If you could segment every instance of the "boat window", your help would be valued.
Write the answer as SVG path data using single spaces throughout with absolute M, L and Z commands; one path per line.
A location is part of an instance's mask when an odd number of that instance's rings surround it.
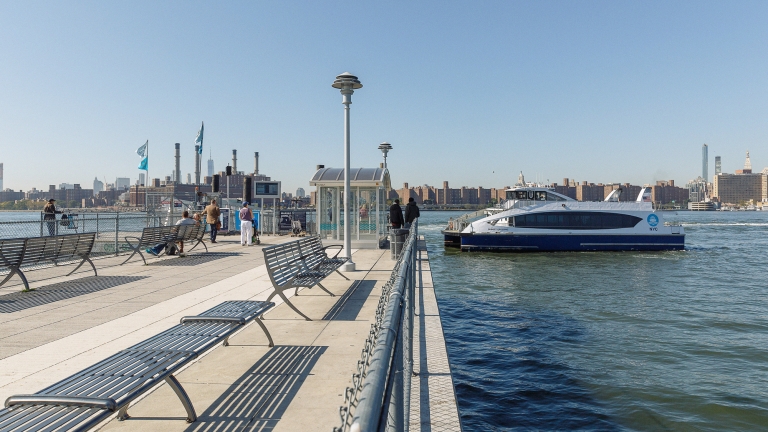
M 543 191 L 535 191 L 534 194 L 535 200 L 540 201 L 546 201 L 547 199 L 547 192 Z
M 516 197 L 519 200 L 527 200 L 527 191 L 523 190 L 524 191 L 515 191 Z
M 506 191 L 506 200 L 515 199 L 515 192 L 513 191 Z
M 587 229 L 608 229 L 631 228 L 638 224 L 642 219 L 634 216 L 622 214 L 598 212 L 543 212 L 514 217 L 513 225 L 517 227 L 554 229 L 568 229 L 572 230 Z

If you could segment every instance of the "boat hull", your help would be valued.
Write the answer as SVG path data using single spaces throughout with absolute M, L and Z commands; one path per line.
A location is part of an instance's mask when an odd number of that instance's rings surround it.
M 652 251 L 683 250 L 685 234 L 680 234 L 635 235 L 629 234 L 575 234 L 563 235 L 541 234 L 471 234 L 461 233 L 461 251 L 470 251 L 545 252 L 552 251 Z

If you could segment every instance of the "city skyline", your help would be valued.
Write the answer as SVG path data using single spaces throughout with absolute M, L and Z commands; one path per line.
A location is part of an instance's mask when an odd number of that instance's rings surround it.
M 46 3 L 0 3 L 0 38 L 16 41 L 0 47 L 4 62 L 0 93 L 0 158 L 5 164 L 4 187 L 22 191 L 64 182 L 88 185 L 97 176 L 138 178 L 136 147 L 150 140 L 149 177 L 158 179 L 173 174 L 174 143 L 181 143 L 181 173 L 194 172 L 194 142 L 202 120 L 206 123 L 203 155 L 209 153 L 222 172 L 233 148 L 243 155 L 261 152 L 261 172 L 283 182 L 286 191 L 306 186 L 317 164 L 341 168 L 343 135 L 340 95 L 330 85 L 336 75 L 347 70 L 358 76 L 365 87 L 356 92 L 352 116 L 352 166 L 377 166 L 382 159 L 377 147 L 383 140 L 393 144 L 388 157 L 394 183 L 437 184 L 448 177 L 453 184 L 494 186 L 512 183 L 520 170 L 542 181 L 565 177 L 642 184 L 673 178 L 682 183 L 701 173 L 700 148 L 706 142 L 710 155 L 722 156 L 724 173 L 740 168 L 745 150 L 752 150 L 755 172 L 768 165 L 768 156 L 758 151 L 768 135 L 766 113 L 768 32 L 763 23 L 768 7 L 765 3 L 642 2 L 571 4 L 530 2 L 469 4 L 428 2 L 415 5 L 363 5 L 351 11 L 331 1 L 297 6 L 232 3 L 218 5 L 140 2 L 132 5 L 93 2 L 74 5 Z

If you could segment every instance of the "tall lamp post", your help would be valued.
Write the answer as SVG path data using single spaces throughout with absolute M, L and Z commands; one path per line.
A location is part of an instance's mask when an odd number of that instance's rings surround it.
M 393 148 L 391 144 L 387 142 L 382 142 L 378 147 L 378 149 L 382 151 L 384 160 L 384 167 L 386 170 L 387 166 L 387 155 L 388 151 L 392 150 Z
M 349 106 L 351 103 L 351 97 L 356 89 L 362 88 L 362 85 L 358 78 L 347 71 L 337 76 L 331 87 L 340 89 L 343 99 L 342 103 L 344 106 L 344 198 L 343 202 L 344 208 L 343 216 L 344 232 L 344 248 L 347 261 L 342 267 L 342 271 L 348 272 L 355 271 L 355 264 L 352 260 L 351 251 L 350 202 L 349 204 L 350 182 L 350 143 Z

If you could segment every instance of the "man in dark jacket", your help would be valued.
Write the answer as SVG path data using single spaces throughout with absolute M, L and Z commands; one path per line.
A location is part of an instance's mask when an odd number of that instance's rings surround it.
M 401 228 L 404 223 L 402 212 L 402 210 L 399 204 L 399 200 L 397 198 L 392 205 L 389 210 L 390 216 L 390 221 L 392 228 L 396 229 Z
M 420 217 L 420 213 L 419 209 L 416 204 L 414 198 L 411 197 L 406 207 L 405 214 L 405 221 L 408 226 L 417 218 Z

